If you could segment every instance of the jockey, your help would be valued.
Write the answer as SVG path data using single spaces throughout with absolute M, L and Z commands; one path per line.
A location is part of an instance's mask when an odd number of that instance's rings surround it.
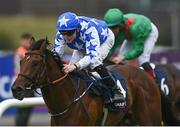
M 69 48 L 74 49 L 70 63 L 65 65 L 63 69 L 63 70 L 66 74 L 71 72 L 75 70 L 82 69 L 89 67 L 97 72 L 103 79 L 104 84 L 109 88 L 111 88 L 111 90 L 114 90 L 114 94 L 112 98 L 111 99 L 110 97 L 108 101 L 104 100 L 106 104 L 109 104 L 110 100 L 110 99 L 119 100 L 124 100 L 123 94 L 121 93 L 120 89 L 117 89 L 117 86 L 113 77 L 109 74 L 108 70 L 104 67 L 102 62 L 106 57 L 107 56 L 109 51 L 112 47 L 114 43 L 114 35 L 112 31 L 106 26 L 105 22 L 92 18 L 82 16 L 78 16 L 75 14 L 71 12 L 66 12 L 59 16 L 56 27 L 58 31 L 56 35 L 55 41 L 54 48 L 53 50 L 59 54 L 62 57 L 64 50 L 66 44 Z M 109 77 L 110 78 L 105 78 L 105 77 Z
M 110 61 L 116 63 L 114 64 L 118 64 L 124 60 L 132 60 L 138 58 L 139 63 L 149 75 L 155 78 L 155 73 L 151 66 L 150 65 L 150 56 L 158 37 L 158 31 L 155 25 L 146 17 L 142 15 L 130 13 L 128 14 L 123 14 L 123 12 L 116 8 L 113 9 L 109 9 L 106 13 L 104 17 L 104 19 L 107 25 L 113 32 L 115 36 L 115 43 L 108 56 L 112 56 L 119 45 L 120 49 L 115 57 L 109 57 Z M 123 42 L 120 48 L 120 42 L 122 42 L 123 40 Z

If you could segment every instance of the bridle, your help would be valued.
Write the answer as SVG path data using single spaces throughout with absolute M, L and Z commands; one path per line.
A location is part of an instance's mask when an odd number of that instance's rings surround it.
M 64 80 L 68 75 L 69 74 L 65 74 L 57 79 L 53 81 L 50 81 L 49 77 L 48 76 L 47 68 L 46 63 L 46 53 L 42 54 L 43 53 L 30 51 L 25 54 L 26 56 L 37 55 L 38 55 L 42 57 L 42 63 L 40 68 L 45 68 L 43 69 L 39 69 L 39 72 L 38 72 L 35 80 L 32 78 L 26 75 L 21 73 L 17 75 L 23 77 L 28 80 L 30 81 L 30 86 L 26 87 L 25 90 L 35 91 L 36 93 L 36 89 L 39 88 L 43 88 L 48 86 L 52 86 L 52 84 L 56 84 Z M 82 98 L 87 92 L 93 84 L 93 82 L 91 82 L 91 83 L 84 91 L 80 96 L 75 88 L 75 92 L 77 96 L 70 104 L 66 106 L 64 110 L 61 112 L 55 113 L 49 112 L 52 117 L 55 117 L 60 116 L 67 112 L 72 105 L 82 99 Z M 44 84 L 46 85 L 40 85 L 38 82 L 41 77 L 43 76 L 46 75 L 47 79 L 47 83 Z M 86 111 L 89 117 L 89 114 L 86 109 Z M 81 102 L 82 103 L 84 108 L 85 108 L 84 104 Z M 78 81 L 78 86 L 79 84 L 79 79 Z M 43 70 L 42 72 L 40 71 Z M 71 77 L 70 79 L 72 80 Z
M 29 56 L 34 55 L 38 55 L 42 57 L 42 60 L 40 68 L 38 69 L 39 71 L 38 70 L 37 75 L 35 79 L 28 76 L 24 74 L 20 73 L 17 75 L 23 77 L 31 82 L 29 83 L 31 84 L 27 85 L 29 87 L 25 87 L 25 90 L 29 90 L 34 91 L 38 88 L 43 88 L 49 86 L 49 85 L 58 83 L 64 79 L 66 79 L 64 78 L 68 75 L 66 74 L 63 76 L 53 81 L 50 81 L 47 70 L 46 61 L 46 55 L 45 53 L 43 54 L 39 52 L 36 52 L 30 51 L 28 52 L 24 55 Z M 39 84 L 38 82 L 41 78 L 41 77 L 45 75 L 47 78 L 47 82 L 43 85 Z M 42 70 L 44 71 L 41 71 Z

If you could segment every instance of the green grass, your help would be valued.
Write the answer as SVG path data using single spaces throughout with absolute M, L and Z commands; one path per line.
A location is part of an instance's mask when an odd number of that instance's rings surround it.
M 0 17 L 0 48 L 2 49 L 3 46 L 1 45 L 7 46 L 5 45 L 9 45 L 9 49 L 14 49 L 19 46 L 20 37 L 22 33 L 27 32 L 31 33 L 35 38 L 37 40 L 41 38 L 43 38 L 47 36 L 51 43 L 54 43 L 54 39 L 56 32 L 56 22 L 57 18 L 55 17 L 19 17 L 21 16 L 13 17 L 9 17 L 3 16 L 5 17 Z

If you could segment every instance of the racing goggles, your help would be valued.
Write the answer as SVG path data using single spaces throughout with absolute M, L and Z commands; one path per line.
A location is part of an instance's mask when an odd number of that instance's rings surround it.
M 76 30 L 66 30 L 68 31 L 64 30 L 63 31 L 59 31 L 64 37 L 64 35 L 71 36 L 75 33 Z

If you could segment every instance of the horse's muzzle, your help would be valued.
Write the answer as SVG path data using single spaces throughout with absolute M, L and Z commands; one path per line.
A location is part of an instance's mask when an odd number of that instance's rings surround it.
M 12 92 L 12 93 L 14 97 L 15 98 L 19 100 L 23 100 L 25 92 L 25 89 L 23 87 L 15 85 L 15 82 L 11 88 Z

